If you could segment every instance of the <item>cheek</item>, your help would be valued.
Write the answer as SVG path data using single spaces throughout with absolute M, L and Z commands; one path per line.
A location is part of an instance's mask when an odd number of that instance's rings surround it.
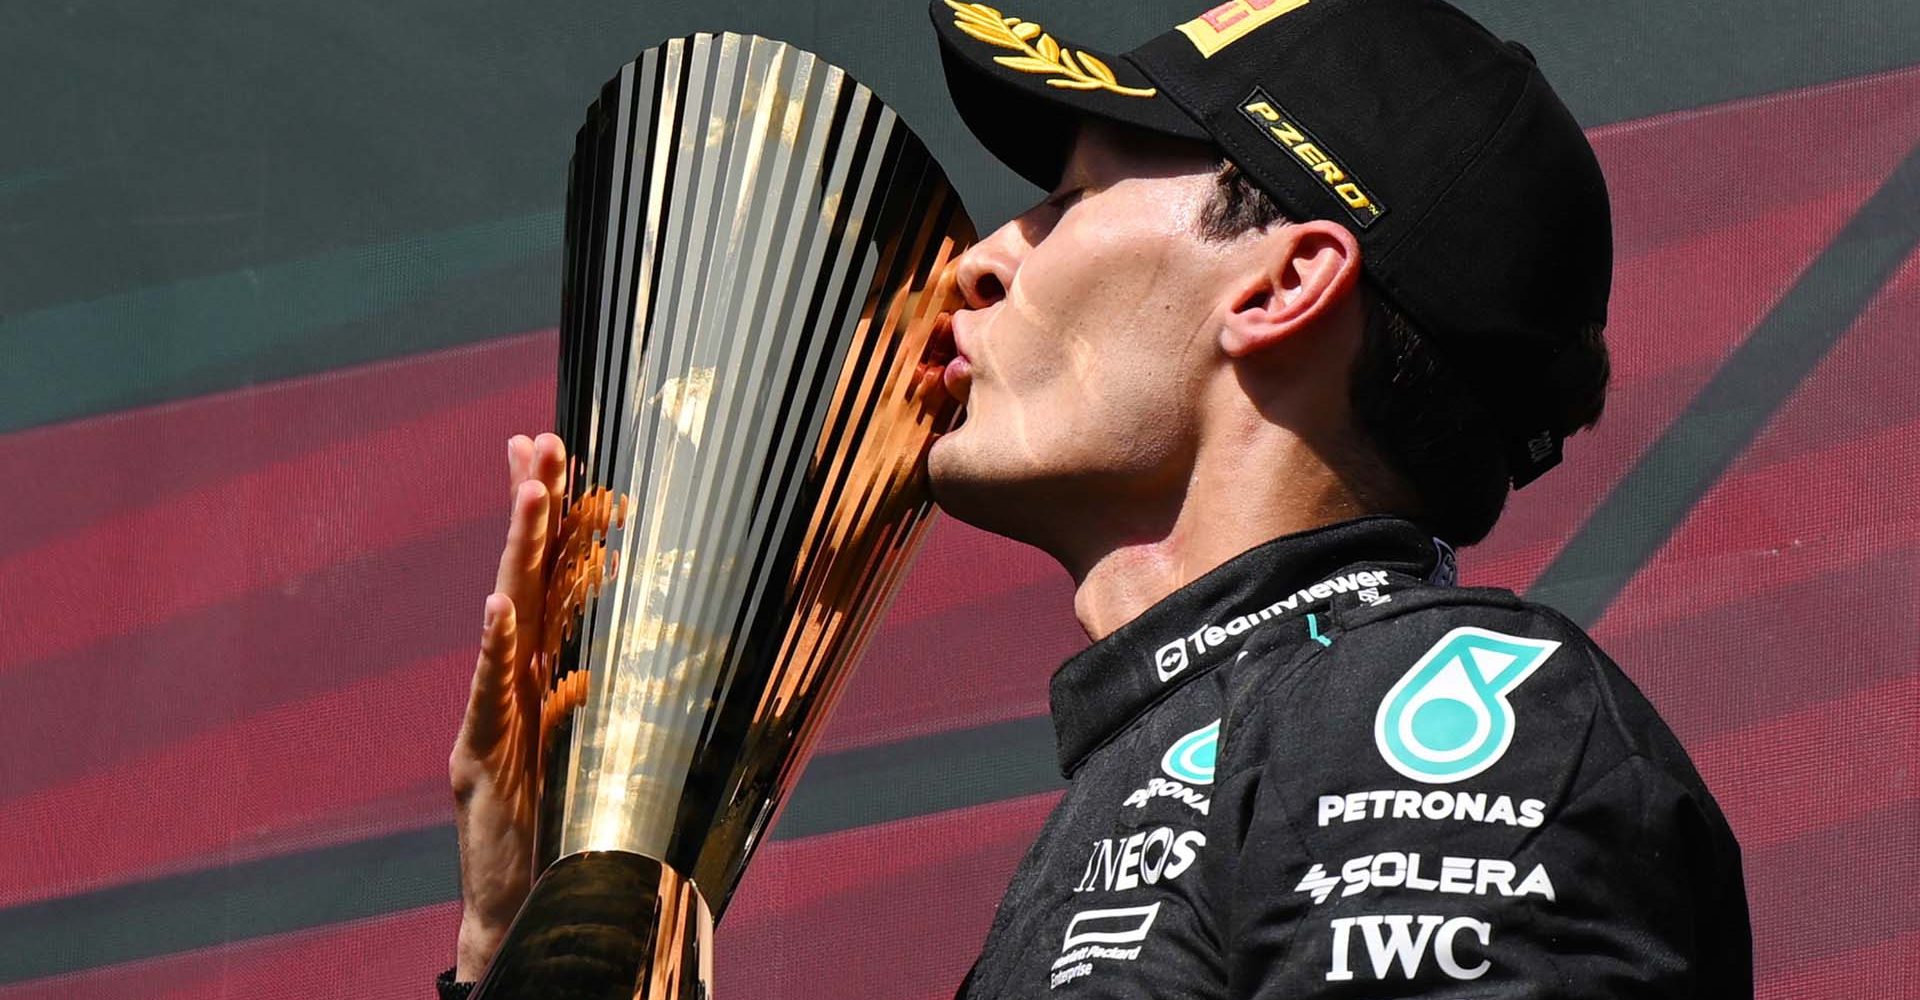
M 1145 305 L 1139 281 L 1131 280 L 1126 255 L 1093 251 L 1081 253 L 1072 245 L 1050 245 L 1023 268 L 1008 299 L 1008 309 L 990 336 L 989 362 L 995 387 L 1017 400 L 1021 408 L 1072 409 L 1076 400 L 1089 404 L 1112 389 L 1115 374 L 1129 374 L 1139 357 L 1136 326 Z
M 1211 304 L 1202 286 L 1204 274 L 1189 253 L 1178 207 L 1150 207 L 1132 199 L 1073 215 L 1036 247 L 1015 278 L 1003 316 L 986 339 L 994 344 L 990 382 L 975 384 L 981 412 L 1033 457 L 1054 456 L 1072 464 L 1138 467 L 1156 462 L 1180 447 L 1180 437 L 1191 424 L 1197 393 L 1195 333 Z
M 1176 447 L 1193 424 L 1194 396 L 1152 359 L 1113 357 L 1102 362 L 1097 369 L 1099 391 L 1090 395 L 1089 419 L 1096 425 L 1084 429 L 1107 440 L 1110 447 L 1137 457 L 1159 456 Z
M 1194 398 L 1148 359 L 1129 357 L 1118 351 L 1105 350 L 1077 360 L 1073 376 L 1052 379 L 1017 400 L 1005 412 L 1009 437 L 1034 465 L 1065 473 L 1157 478 L 1187 453 L 1187 437 L 1194 424 Z
M 1032 268 L 1029 299 L 1039 312 L 1051 314 L 1055 324 L 1081 336 L 1095 336 L 1099 330 L 1113 326 L 1118 317 L 1134 317 L 1142 307 L 1164 298 L 1173 275 L 1165 264 L 1170 241 L 1151 221 L 1104 213 L 1100 216 L 1076 219 L 1071 227 L 1054 233 L 1035 255 L 1042 267 Z M 1025 268 L 1020 278 L 1030 277 Z
M 1033 298 L 1047 322 L 1049 343 L 1057 348 L 1058 362 L 1096 409 L 1133 427 L 1136 413 L 1150 421 L 1155 413 L 1182 416 L 1198 387 L 1209 341 L 1204 326 L 1213 306 L 1207 286 L 1190 262 L 1179 258 L 1179 238 L 1142 223 L 1136 228 L 1115 224 L 1105 240 L 1079 239 L 1062 248 L 1078 255 L 1077 266 L 1048 272 Z
M 1191 333 L 1213 307 L 1216 253 L 1192 234 L 1192 212 L 1184 188 L 1172 182 L 1138 181 L 1066 220 L 1036 250 L 1032 286 L 1027 292 L 1033 312 L 1066 338 L 1129 351 L 1178 352 L 1174 341 Z M 1023 270 L 1016 283 L 1030 276 Z

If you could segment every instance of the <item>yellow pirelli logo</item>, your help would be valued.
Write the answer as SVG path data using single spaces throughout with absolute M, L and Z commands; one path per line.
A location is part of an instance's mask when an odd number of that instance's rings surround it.
M 1240 106 L 1243 115 L 1271 141 L 1289 154 L 1290 158 L 1318 179 L 1340 202 L 1357 225 L 1365 229 L 1386 212 L 1386 207 L 1370 194 L 1359 179 L 1344 167 L 1331 151 L 1262 89 L 1256 87 Z
M 1195 19 L 1177 26 L 1192 42 L 1204 58 L 1208 58 L 1262 25 L 1282 15 L 1305 5 L 1310 0 L 1229 0 L 1205 12 Z

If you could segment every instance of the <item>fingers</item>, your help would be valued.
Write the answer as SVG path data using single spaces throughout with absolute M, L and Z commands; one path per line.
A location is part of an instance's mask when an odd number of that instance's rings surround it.
M 531 610 L 541 584 L 542 566 L 549 525 L 550 502 L 546 486 L 536 479 L 524 479 L 518 485 L 513 499 L 507 539 L 497 571 L 495 591 L 510 597 L 519 613 L 525 615 Z
M 543 433 L 531 442 L 532 453 L 534 460 L 532 467 L 538 476 L 552 488 L 564 490 L 565 445 L 555 433 Z
M 536 448 L 534 440 L 524 435 L 514 435 L 508 441 L 508 455 L 510 486 L 510 494 L 517 492 L 519 487 L 532 473 Z
M 473 677 L 463 737 L 475 752 L 484 754 L 499 740 L 511 722 L 516 691 L 527 658 L 534 652 L 523 640 L 520 621 L 538 625 L 542 613 L 544 556 L 565 483 L 565 449 L 558 436 L 548 433 L 535 438 L 516 434 L 508 440 L 508 461 L 511 496 L 508 532 L 497 571 L 494 592 L 486 599 L 480 648 Z
M 567 462 L 564 444 L 556 434 L 544 433 L 533 441 L 533 454 L 531 474 L 545 484 L 549 492 L 550 500 L 548 533 L 550 538 L 557 537 L 564 499 L 567 489 Z
M 463 732 L 477 755 L 485 755 L 507 726 L 518 630 L 514 605 L 507 595 L 497 592 L 488 596 L 485 603 L 480 649 L 473 676 Z

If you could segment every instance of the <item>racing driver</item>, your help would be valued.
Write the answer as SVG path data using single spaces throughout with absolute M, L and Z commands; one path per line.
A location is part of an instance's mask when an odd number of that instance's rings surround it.
M 1561 460 L 1563 439 L 1599 418 L 1608 375 L 1604 327 L 1612 258 L 1608 196 L 1592 149 L 1523 46 L 1497 38 L 1442 0 L 1226 0 L 1120 56 L 1080 49 L 1032 21 L 980 3 L 933 0 L 948 86 L 963 120 L 995 155 L 1050 195 L 973 246 L 958 262 L 965 300 L 945 381 L 967 412 L 927 459 L 936 500 L 953 517 L 1047 551 L 1075 580 L 1074 612 L 1093 643 L 1052 674 L 1051 705 L 1066 792 L 1013 878 L 960 998 L 1022 998 L 1751 997 L 1751 937 L 1736 841 L 1683 750 L 1633 684 L 1573 622 L 1503 590 L 1455 586 L 1452 548 L 1486 536 L 1508 496 Z M 450 760 L 462 847 L 463 925 L 444 995 L 479 975 L 528 888 L 526 812 L 505 801 L 493 765 L 500 694 L 516 663 L 515 623 L 540 621 L 538 566 L 563 462 L 558 439 L 511 441 L 515 503 L 466 719 Z

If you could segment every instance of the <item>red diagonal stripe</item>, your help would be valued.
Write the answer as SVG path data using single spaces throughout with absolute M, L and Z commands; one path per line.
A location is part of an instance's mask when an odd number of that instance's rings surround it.
M 1885 176 L 1920 137 L 1920 67 L 1905 68 L 1609 125 L 1588 131 L 1619 209 L 1619 199 L 1659 209 L 1638 215 L 1633 228 L 1617 230 L 1616 253 L 1631 258 L 1698 231 L 1702 219 L 1737 220 L 1769 214 L 1780 206 L 1835 187 Z
M 466 696 L 472 658 L 443 655 L 251 715 L 242 721 L 184 736 L 161 749 L 37 793 L 10 800 L 0 814 L 0 842 L 12 845 L 0 855 L 0 906 L 11 906 L 52 895 L 66 895 L 135 880 L 364 839 L 451 820 L 446 759 Z
M 1807 836 L 1819 830 L 1851 823 L 1878 811 L 1920 799 L 1914 766 L 1920 759 L 1920 672 L 1908 675 L 1782 715 L 1766 722 L 1696 743 L 1690 752 L 1698 769 L 1713 790 L 1746 853 L 1760 851 Z
M 1909 1000 L 1920 993 L 1920 933 L 1906 933 L 1895 938 L 1820 959 L 1805 965 L 1781 970 L 1759 979 L 1756 985 L 1756 1000 L 1836 1000 L 1840 998 L 1884 998 L 1888 1000 Z
M 1657 256 L 1624 262 L 1617 270 L 1608 340 L 1617 380 L 1599 425 L 1568 440 L 1566 463 L 1534 485 L 1513 495 L 1498 527 L 1486 542 L 1463 555 L 1463 570 L 1476 579 L 1524 590 L 1650 445 L 1666 431 L 1731 352 L 1781 298 L 1871 192 L 1875 184 L 1863 183 L 1801 203 L 1788 212 L 1728 229 L 1708 231 Z
M 56 491 L 54 501 L 14 505 L 0 531 L 0 559 L 71 534 L 109 517 L 124 515 L 195 490 L 215 488 L 241 475 L 334 444 L 351 441 L 380 428 L 403 424 L 541 379 L 551 382 L 555 346 L 550 332 L 508 336 L 465 347 L 336 370 L 262 387 L 252 387 L 0 436 L 0 465 Z M 531 416 L 546 418 L 551 406 Z
M 952 995 L 984 940 L 995 906 L 1010 876 L 1058 796 L 1041 795 L 803 840 L 770 845 L 743 880 L 734 910 L 727 917 L 719 947 L 732 947 L 735 958 L 722 964 L 716 995 L 780 1000 Z M 743 959 L 745 955 L 781 957 L 775 961 Z
M 465 564 L 447 557 L 455 551 L 478 555 L 498 538 L 500 521 L 490 517 L 333 567 L 138 631 L 110 638 L 84 650 L 0 675 L 0 703 L 35 706 L 0 728 L 0 802 L 76 779 L 281 704 L 319 695 L 422 659 L 455 654 L 473 657 L 479 600 L 455 608 L 448 595 L 486 592 L 492 576 L 479 557 Z
M 419 418 L 381 428 L 198 488 L 157 504 L 112 516 L 0 562 L 0 606 L 16 610 L 24 627 L 8 629 L 0 640 L 0 671 L 11 670 L 261 589 L 277 587 L 308 573 L 433 532 L 452 522 L 495 513 L 505 525 L 505 441 L 511 427 L 532 422 L 550 406 L 550 377 L 542 373 L 519 384 Z M 99 488 L 81 478 L 70 485 L 80 491 Z M 218 452 L 220 440 L 210 436 L 201 447 Z M 337 408 L 351 409 L 349 396 Z
M 1809 835 L 1746 853 L 1746 870 L 1754 936 L 1756 975 L 1762 980 L 1786 971 L 1820 962 L 1871 943 L 1893 939 L 1920 931 L 1920 822 L 1920 805 L 1910 798 L 1856 820 L 1819 829 Z M 1818 811 L 1823 805 L 1809 795 L 1805 807 Z M 1793 790 L 1776 790 L 1774 794 L 1794 796 Z

